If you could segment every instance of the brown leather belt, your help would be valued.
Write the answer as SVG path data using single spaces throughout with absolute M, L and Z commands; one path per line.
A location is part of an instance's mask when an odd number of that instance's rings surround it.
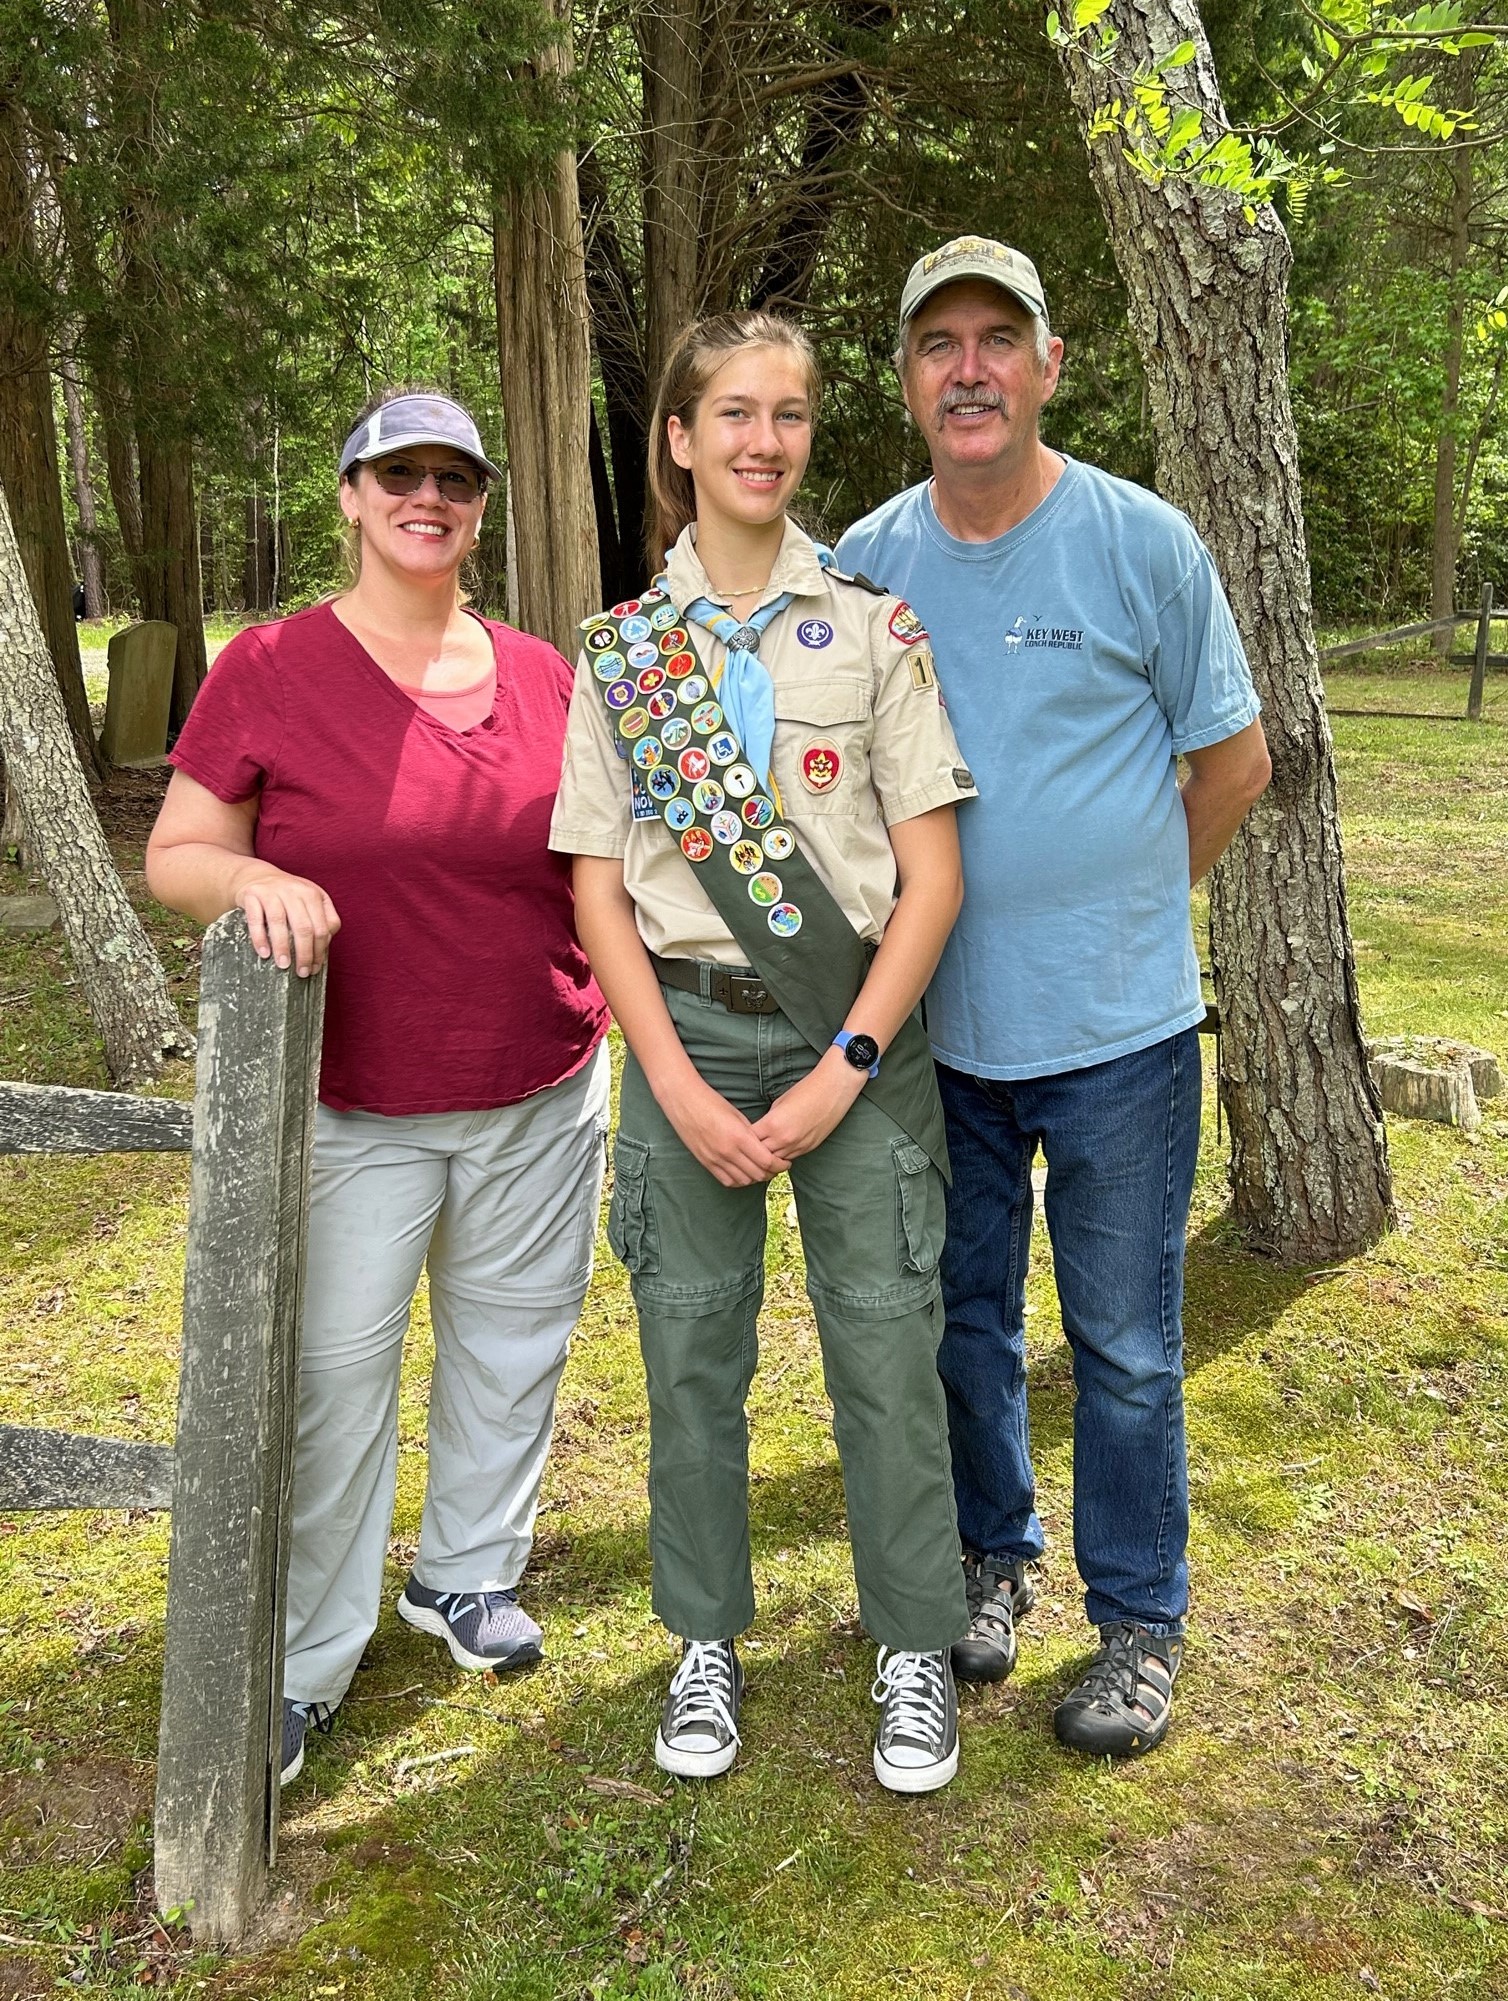
M 659 981 L 664 985 L 706 997 L 734 1014 L 766 1014 L 778 1011 L 778 1004 L 758 975 L 741 975 L 709 962 L 663 958 L 651 953 L 650 960 Z

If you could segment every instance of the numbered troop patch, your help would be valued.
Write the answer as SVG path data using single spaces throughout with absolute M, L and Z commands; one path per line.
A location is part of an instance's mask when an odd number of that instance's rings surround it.
M 921 644 L 916 646 L 907 653 L 906 658 L 910 673 L 912 687 L 915 692 L 924 692 L 936 688 L 936 680 L 933 656 L 929 645 Z

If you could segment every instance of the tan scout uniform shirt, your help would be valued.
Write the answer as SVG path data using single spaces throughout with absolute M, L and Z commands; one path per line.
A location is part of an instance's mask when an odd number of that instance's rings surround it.
M 886 827 L 977 795 L 938 692 L 929 647 L 914 616 L 896 599 L 828 578 L 808 537 L 789 522 L 762 604 L 789 590 L 794 601 L 764 632 L 758 656 L 772 675 L 775 695 L 773 766 L 784 816 L 824 882 L 864 940 L 878 943 L 895 905 L 898 881 Z M 621 860 L 644 946 L 658 955 L 740 965 L 747 962 L 657 810 L 653 819 L 632 817 L 630 766 L 618 756 L 602 690 L 584 653 L 577 663 L 560 787 L 548 842 L 553 850 Z M 668 567 L 669 598 L 681 609 L 701 597 L 727 605 L 711 588 L 687 528 L 674 546 Z M 690 625 L 692 644 L 710 678 L 719 676 L 726 649 L 700 626 Z

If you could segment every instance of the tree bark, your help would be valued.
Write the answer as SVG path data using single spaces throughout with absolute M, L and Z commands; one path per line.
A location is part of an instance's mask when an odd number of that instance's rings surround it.
M 700 101 L 706 56 L 699 0 L 657 0 L 636 19 L 641 54 L 644 119 L 642 182 L 645 357 L 649 393 L 652 399 L 677 332 L 698 311 L 701 204 L 699 157 Z
M 141 404 L 138 400 L 137 460 L 140 473 L 142 537 L 143 618 L 164 620 L 176 626 L 177 636 L 171 726 L 181 727 L 208 672 L 200 559 L 200 539 L 193 478 L 192 442 L 183 434 L 164 434 L 140 422 Z
M 561 152 L 544 179 L 521 188 L 497 188 L 494 193 L 494 265 L 502 397 L 508 441 L 508 496 L 516 559 L 510 566 L 510 597 L 516 589 L 519 624 L 575 658 L 578 622 L 599 605 L 600 579 L 589 453 L 591 366 L 583 236 L 574 150 Z M 541 71 L 569 72 L 571 57 L 568 33 L 539 58 Z M 570 0 L 549 0 L 554 18 L 569 25 Z
M 79 522 L 79 552 L 84 598 L 85 619 L 102 618 L 105 608 L 94 484 L 89 461 L 87 429 L 77 357 L 71 348 L 61 361 L 60 372 L 64 393 L 67 442 Z
M 1470 252 L 1469 226 L 1472 206 L 1474 149 L 1466 147 L 1452 155 L 1447 319 L 1440 426 L 1437 438 L 1434 483 L 1432 543 L 1432 618 L 1444 618 L 1454 612 L 1458 547 L 1456 491 L 1457 483 L 1458 421 L 1465 309 L 1463 274 Z M 1455 634 L 1445 631 L 1434 635 L 1433 650 L 1438 655 L 1448 655 L 1453 647 Z
M 1232 1134 L 1231 1180 L 1235 1215 L 1256 1245 L 1288 1262 L 1326 1262 L 1361 1251 L 1393 1223 L 1386 1133 L 1366 1062 L 1350 933 L 1332 747 L 1317 669 L 1295 431 L 1286 372 L 1289 239 L 1270 206 L 1247 222 L 1239 196 L 1172 177 L 1157 185 L 1132 164 L 1114 135 L 1088 144 L 1092 175 L 1129 298 L 1132 326 L 1150 385 L 1161 491 L 1191 517 L 1217 562 L 1252 664 L 1273 762 L 1273 781 L 1211 878 L 1211 956 L 1223 1031 L 1220 1087 Z M 1111 101 L 1132 102 L 1136 73 L 1186 39 L 1195 44 L 1194 64 L 1174 72 L 1180 99 L 1203 110 L 1207 132 L 1224 120 L 1218 80 L 1195 0 L 1114 0 L 1104 19 L 1121 34 L 1107 62 L 1092 65 L 1074 42 L 1060 51 L 1082 132 Z
M 15 102 L 0 98 L 0 257 L 5 268 L 0 269 L 0 485 L 17 497 L 13 528 L 80 762 L 90 777 L 102 778 L 105 768 L 93 734 L 73 612 L 73 568 L 63 507 L 51 380 L 47 356 L 48 323 L 24 305 L 25 298 L 49 299 L 52 289 L 40 267 L 31 217 L 31 192 L 23 124 Z
M 121 884 L 70 739 L 65 712 L 16 543 L 4 490 L 0 487 L 0 741 L 8 782 L 19 797 L 33 854 L 56 899 L 81 986 L 103 1041 L 110 1075 L 118 1085 L 135 1085 L 156 1078 L 166 1057 L 190 1055 L 195 1041 L 180 1021 L 160 965 Z

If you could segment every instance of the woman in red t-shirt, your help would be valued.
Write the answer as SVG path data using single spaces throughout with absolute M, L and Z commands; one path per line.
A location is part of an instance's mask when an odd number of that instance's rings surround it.
M 429 1480 L 417 1557 L 397 1607 L 406 1622 L 443 1639 L 459 1665 L 494 1670 L 539 1658 L 542 1632 L 517 1604 L 567 1344 L 590 1276 L 607 1122 L 606 1009 L 575 936 L 568 860 L 547 850 L 573 674 L 552 647 L 464 610 L 457 579 L 477 536 L 493 466 L 468 413 L 438 393 L 388 390 L 359 415 L 340 458 L 340 503 L 360 549 L 357 581 L 338 599 L 239 635 L 221 653 L 170 756 L 176 769 L 146 855 L 149 886 L 160 901 L 203 922 L 240 906 L 257 952 L 304 976 L 327 964 L 326 1014 L 310 1208 L 283 1711 L 283 1780 L 300 1769 L 308 1722 L 327 1727 L 376 1624 L 395 1489 L 401 1352 L 414 1291 L 427 1263 L 436 1352 L 429 1404 Z

